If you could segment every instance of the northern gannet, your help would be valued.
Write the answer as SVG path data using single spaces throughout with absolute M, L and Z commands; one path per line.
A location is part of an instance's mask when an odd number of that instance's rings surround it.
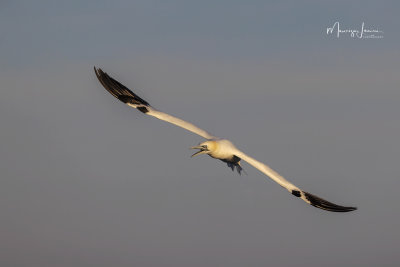
M 243 167 L 239 164 L 242 159 L 272 179 L 287 190 L 293 195 L 300 198 L 312 206 L 332 212 L 347 212 L 356 210 L 356 207 L 347 207 L 334 204 L 319 197 L 302 190 L 291 183 L 268 166 L 247 155 L 235 147 L 229 140 L 216 137 L 190 123 L 160 111 L 154 108 L 146 101 L 138 96 L 126 87 L 101 70 L 94 67 L 94 70 L 98 79 L 105 89 L 115 97 L 127 105 L 137 109 L 144 114 L 149 115 L 176 125 L 201 136 L 208 140 L 191 148 L 194 149 L 200 149 L 191 157 L 202 154 L 206 154 L 212 157 L 220 160 L 226 163 L 232 170 L 236 169 L 240 175 Z

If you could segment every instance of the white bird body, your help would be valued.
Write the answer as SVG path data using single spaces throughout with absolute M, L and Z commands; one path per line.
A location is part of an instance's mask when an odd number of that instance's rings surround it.
M 237 149 L 233 144 L 232 142 L 226 139 L 218 139 L 216 140 L 207 141 L 204 143 L 209 143 L 210 151 L 209 155 L 214 158 L 220 159 L 224 159 L 228 160 L 235 156 L 235 151 L 236 153 Z
M 231 141 L 213 136 L 206 131 L 190 123 L 178 118 L 157 110 L 151 106 L 148 102 L 139 97 L 126 87 L 112 78 L 106 73 L 99 69 L 94 68 L 97 77 L 106 90 L 114 96 L 129 106 L 137 109 L 143 113 L 171 123 L 201 136 L 208 140 L 192 148 L 200 150 L 191 156 L 203 154 L 207 154 L 212 157 L 220 160 L 226 163 L 233 171 L 235 167 L 240 175 L 242 169 L 240 162 L 242 159 L 269 177 L 287 190 L 295 196 L 300 198 L 309 204 L 321 209 L 336 212 L 348 212 L 358 209 L 354 207 L 347 207 L 334 204 L 302 190 L 287 180 L 275 171 L 265 164 L 249 156 L 237 148 Z

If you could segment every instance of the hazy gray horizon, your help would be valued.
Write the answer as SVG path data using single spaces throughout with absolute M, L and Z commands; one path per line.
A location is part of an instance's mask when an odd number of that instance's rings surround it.
M 399 4 L 394 1 L 361 1 L 326 3 L 311 1 L 276 3 L 264 1 L 112 1 L 63 2 L 43 1 L 2 1 L 0 5 L 0 94 L 1 147 L 0 162 L 0 266 L 7 266 L 230 266 L 397 266 L 400 243 L 399 216 L 400 101 Z M 159 109 L 191 122 L 218 136 L 229 138 L 244 152 L 266 163 L 300 188 L 342 205 L 356 205 L 360 210 L 346 214 L 329 213 L 307 205 L 294 197 L 248 164 L 242 164 L 248 175 L 239 176 L 220 162 L 205 156 L 191 159 L 190 147 L 202 141 L 201 137 L 126 107 L 104 90 L 94 75 L 93 66 L 100 67 Z M 326 35 L 325 30 L 339 20 L 344 28 L 377 27 L 384 31 L 384 39 L 356 40 L 344 34 L 338 38 Z

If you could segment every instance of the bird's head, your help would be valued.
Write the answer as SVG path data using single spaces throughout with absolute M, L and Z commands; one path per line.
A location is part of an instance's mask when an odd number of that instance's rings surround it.
M 191 147 L 191 149 L 199 149 L 199 151 L 198 151 L 191 156 L 192 157 L 202 154 L 209 154 L 213 152 L 216 148 L 217 145 L 215 141 L 206 141 L 201 143 L 197 146 Z

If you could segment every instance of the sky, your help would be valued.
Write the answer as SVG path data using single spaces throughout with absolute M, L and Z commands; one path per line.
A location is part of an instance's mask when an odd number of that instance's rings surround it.
M 397 1 L 45 1 L 0 1 L 0 178 L 0 266 L 75 266 L 211 266 L 398 266 L 400 248 L 399 213 L 400 104 L 400 45 L 398 12 L 400 5 Z M 93 66 L 99 67 L 130 88 L 156 108 L 191 122 L 217 136 L 230 139 L 239 149 L 270 166 L 300 188 L 341 205 L 359 207 L 357 211 L 344 214 L 330 213 L 305 204 L 248 164 L 242 163 L 247 175 L 239 176 L 222 163 L 206 156 L 191 159 L 190 147 L 203 141 L 201 137 L 141 113 L 120 103 L 101 86 L 94 75 Z M 365 28 L 382 30 L 382 38 L 352 38 L 348 32 L 329 36 L 326 30 L 338 21 L 341 29 L 359 30 L 363 22 Z

